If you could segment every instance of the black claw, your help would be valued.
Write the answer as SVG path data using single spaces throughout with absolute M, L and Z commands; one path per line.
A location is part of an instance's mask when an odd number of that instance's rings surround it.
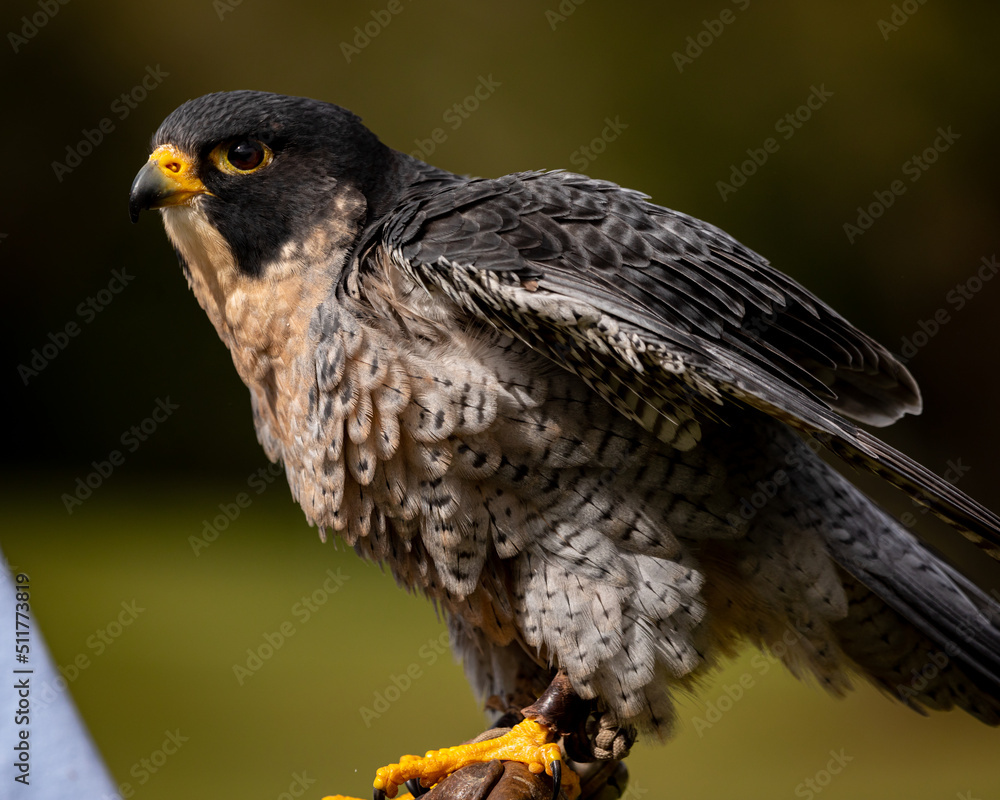
M 429 788 L 423 786 L 418 778 L 414 778 L 406 781 L 406 786 L 410 793 L 416 798 L 428 792 Z
M 386 800 L 386 795 L 383 789 L 373 788 L 373 800 Z
M 561 789 L 562 761 L 557 760 L 552 762 L 552 773 L 553 789 L 552 800 L 558 800 Z

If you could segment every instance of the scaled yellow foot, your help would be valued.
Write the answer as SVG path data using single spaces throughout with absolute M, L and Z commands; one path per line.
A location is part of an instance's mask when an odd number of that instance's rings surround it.
M 503 761 L 515 761 L 525 764 L 534 775 L 544 771 L 552 775 L 552 763 L 560 761 L 561 756 L 558 744 L 549 740 L 551 732 L 536 721 L 528 719 L 513 727 L 508 733 L 496 738 L 427 752 L 424 757 L 408 755 L 401 757 L 400 762 L 380 768 L 377 773 L 373 788 L 383 791 L 388 798 L 394 798 L 399 786 L 411 779 L 418 779 L 424 787 L 430 787 L 457 770 L 476 762 Z M 576 778 L 570 770 L 564 770 L 564 781 Z
M 361 800 L 361 798 L 355 798 L 351 796 L 346 796 L 337 794 L 339 795 L 327 796 L 321 799 L 324 800 Z M 413 800 L 413 796 L 409 793 L 405 793 L 396 797 L 396 800 Z

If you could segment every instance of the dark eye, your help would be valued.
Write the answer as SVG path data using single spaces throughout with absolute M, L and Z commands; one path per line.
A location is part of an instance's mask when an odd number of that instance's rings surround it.
M 229 148 L 226 154 L 227 161 L 236 169 L 242 171 L 250 171 L 261 165 L 265 158 L 266 152 L 264 146 L 259 142 L 247 139 L 235 142 Z
M 274 153 L 267 145 L 260 141 L 250 138 L 244 138 L 220 143 L 210 152 L 210 158 L 215 167 L 224 173 L 232 175 L 245 175 L 267 167 L 274 158 Z

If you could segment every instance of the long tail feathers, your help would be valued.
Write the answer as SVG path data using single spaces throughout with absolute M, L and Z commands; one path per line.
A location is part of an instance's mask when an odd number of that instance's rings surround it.
M 996 560 L 1000 560 L 1000 517 L 945 480 L 864 430 L 857 429 L 855 442 L 825 434 L 814 434 L 826 447 L 849 463 L 862 466 L 887 480 L 930 509 L 939 517 L 976 544 Z
M 1000 724 L 1000 604 L 939 557 L 891 517 L 872 504 L 842 476 L 830 474 L 827 479 L 839 484 L 838 501 L 819 509 L 830 555 L 853 580 L 844 580 L 851 605 L 847 619 L 839 623 L 845 651 L 872 680 L 915 708 L 961 707 L 990 724 Z M 988 523 L 992 514 L 953 488 L 942 504 L 962 510 L 963 520 L 975 518 L 977 524 Z M 891 464 L 895 471 L 901 464 L 926 487 L 937 485 L 924 479 L 924 471 L 909 471 L 908 461 Z M 873 601 L 858 584 L 876 596 Z M 893 636 L 903 643 L 901 647 L 893 645 Z

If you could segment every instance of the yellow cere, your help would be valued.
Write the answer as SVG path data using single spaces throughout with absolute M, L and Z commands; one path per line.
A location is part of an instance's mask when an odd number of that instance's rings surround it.
M 166 144 L 157 147 L 149 157 L 149 162 L 160 174 L 170 188 L 170 194 L 165 196 L 163 202 L 156 207 L 167 205 L 180 205 L 196 195 L 210 194 L 198 176 L 192 161 L 174 145 Z

